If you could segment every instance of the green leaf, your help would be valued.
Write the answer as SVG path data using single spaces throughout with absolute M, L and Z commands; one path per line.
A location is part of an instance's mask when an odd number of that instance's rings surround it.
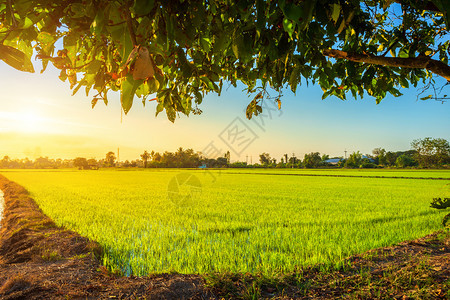
M 60 80 L 64 82 L 67 78 L 66 70 L 64 69 L 62 70 L 61 71 L 59 77 Z
M 166 54 L 163 49 L 162 49 L 156 45 L 151 43 L 150 44 L 146 46 L 148 48 L 149 52 L 155 55 L 158 54 L 162 56 L 166 55 Z
M 291 2 L 287 2 L 286 0 L 280 0 L 279 5 L 283 13 L 288 19 L 292 20 L 298 24 L 301 31 L 308 27 L 309 23 L 313 17 L 313 13 L 316 2 L 315 0 L 302 1 L 299 5 L 295 5 L 295 4 Z
M 154 6 L 154 0 L 135 0 L 134 3 L 133 8 L 132 8 L 134 13 L 137 15 L 146 15 L 150 13 Z
M 139 86 L 142 82 L 141 80 L 134 80 L 132 75 L 130 74 L 131 75 L 127 75 L 126 80 L 122 81 L 121 92 L 121 103 L 124 113 L 127 114 L 131 108 L 133 103 L 133 99 L 136 91 Z
M 391 88 L 389 91 L 390 93 L 396 97 L 398 97 L 403 95 L 399 90 L 395 88 Z M 384 93 L 383 97 L 383 99 L 385 95 Z
M 157 78 L 152 78 L 148 80 L 147 83 L 150 95 L 152 93 L 156 93 L 159 89 L 160 84 L 158 80 L 155 79 Z
M 431 96 L 433 95 L 429 95 L 425 97 L 421 97 L 420 100 L 427 100 L 433 97 Z
M 166 21 L 167 39 L 168 43 L 169 43 L 175 39 L 175 33 L 176 21 L 174 16 L 173 15 L 169 15 L 171 16 L 164 21 Z
M 70 9 L 72 13 L 71 17 L 76 18 L 80 18 L 86 16 L 86 6 L 81 3 L 74 3 L 70 4 Z
M 246 115 L 247 119 L 251 119 L 253 115 L 257 116 L 258 115 L 261 113 L 262 113 L 262 107 L 259 103 L 262 98 L 262 94 L 260 91 L 255 97 L 249 104 L 246 109 Z
M 343 19 L 340 24 L 337 30 L 338 34 L 339 34 L 344 30 L 346 26 L 346 22 L 345 19 Z
M 404 58 L 408 58 L 409 56 L 409 55 L 406 49 L 402 48 L 398 53 L 398 57 Z
M 336 24 L 339 18 L 340 15 L 341 5 L 336 3 L 331 5 L 332 10 L 331 17 L 334 23 Z
M 230 41 L 229 35 L 224 32 L 220 33 L 214 37 L 213 51 L 216 53 L 220 54 L 226 49 L 229 47 Z
M 103 62 L 98 60 L 95 60 L 90 63 L 89 64 L 86 69 L 88 70 L 86 71 L 94 75 L 98 73 L 103 64 Z
M 127 27 L 125 23 L 114 26 L 108 26 L 107 28 L 110 33 L 113 40 L 116 41 L 121 41 L 127 33 Z
M 201 79 L 200 77 L 201 81 L 203 81 L 210 90 L 214 90 L 214 86 L 212 81 L 207 77 L 201 77 Z
M 252 57 L 252 43 L 251 39 L 247 38 L 245 38 L 243 33 L 239 30 L 233 34 L 232 47 L 233 52 L 236 58 L 245 63 L 249 61 Z
M 176 111 L 171 107 L 165 107 L 166 111 L 167 118 L 168 118 L 173 124 L 176 118 Z
M 92 110 L 94 108 L 97 103 L 99 99 L 97 98 L 93 98 L 91 102 Z
M 49 51 L 53 45 L 55 41 L 55 37 L 51 33 L 45 32 L 40 32 L 37 37 L 37 39 L 41 44 L 43 48 L 46 53 L 49 53 Z
M 152 21 L 147 17 L 143 17 L 140 21 L 138 26 L 136 30 L 136 35 L 139 36 L 139 35 L 144 36 L 148 36 L 150 33 L 152 29 Z
M 408 80 L 404 77 L 399 77 L 400 83 L 403 88 L 409 88 L 409 84 Z
M 84 79 L 84 80 L 86 84 L 87 85 L 92 86 L 95 82 L 96 74 L 94 74 L 86 73 L 83 79 Z
M 284 15 L 288 18 L 296 22 L 298 22 L 301 17 L 303 16 L 303 9 L 300 7 L 292 3 L 285 3 L 288 1 L 284 0 L 280 0 L 279 3 L 279 5 Z
M 265 12 L 265 8 L 266 2 L 263 0 L 258 0 L 256 1 L 257 17 L 256 27 L 260 32 L 263 28 L 264 29 L 266 22 Z
M 239 48 L 238 43 L 242 42 L 237 38 L 234 38 L 233 41 L 231 48 L 232 47 L 233 54 L 235 55 L 236 59 L 239 59 Z
M 126 33 L 126 29 L 125 28 L 124 33 L 120 39 L 120 40 L 122 47 L 122 64 L 123 64 L 127 61 L 128 57 L 133 49 L 134 47 L 133 43 L 132 43 L 130 35 Z
M 158 87 L 157 90 L 158 90 L 165 85 L 165 77 L 161 75 L 158 73 L 156 73 L 154 77 L 157 82 L 158 85 L 156 86 Z
M 0 59 L 12 67 L 18 70 L 27 72 L 34 73 L 34 68 L 29 57 L 24 53 L 21 51 L 10 46 L 2 45 L 0 45 Z
M 209 38 L 203 37 L 201 38 L 200 39 L 200 44 L 202 48 L 204 51 L 204 52 L 208 53 L 210 51 L 211 47 L 211 42 Z
M 156 111 L 155 116 L 156 116 L 161 112 L 164 110 L 164 106 L 163 102 L 158 102 L 158 104 L 156 108 Z
M 300 79 L 301 79 L 300 71 L 300 67 L 298 66 L 296 66 L 292 71 L 288 81 L 292 92 L 295 93 Z
M 64 35 L 63 41 L 64 49 L 68 50 L 67 51 L 67 55 L 71 62 L 73 67 L 76 67 L 76 61 L 77 49 L 77 45 L 79 37 L 77 35 L 73 34 L 69 34 L 65 36 Z
M 72 95 L 75 95 L 82 86 L 83 86 L 84 82 L 82 81 L 80 82 L 79 82 L 77 86 L 73 89 L 73 91 Z
M 291 38 L 295 30 L 295 23 L 292 21 L 286 18 L 284 18 L 283 22 L 283 26 L 284 30 L 288 33 Z
M 30 11 L 28 10 L 33 9 L 33 4 L 31 1 L 23 0 L 15 0 L 14 3 L 14 7 L 17 13 L 20 15 L 25 12 Z M 0 3 L 0 9 L 2 9 L 2 5 Z M 6 3 L 6 1 L 3 1 L 3 3 Z
M 322 96 L 322 100 L 323 100 L 333 93 L 334 90 L 328 90 L 324 92 Z
M 104 29 L 105 25 L 105 16 L 103 10 L 99 10 L 96 15 L 94 20 L 92 23 L 90 28 L 91 32 L 92 33 L 98 36 L 100 36 L 102 33 Z
M 26 29 L 32 26 L 33 25 L 34 25 L 33 21 L 30 18 L 26 17 L 25 16 L 23 23 L 22 29 Z

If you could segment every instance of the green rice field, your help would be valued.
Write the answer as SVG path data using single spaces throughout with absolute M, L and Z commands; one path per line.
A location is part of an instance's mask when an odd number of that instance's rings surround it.
M 103 170 L 98 171 L 58 170 L 1 170 L 1 174 L 27 188 L 42 210 L 57 223 L 99 242 L 106 250 L 102 261 L 110 270 L 118 269 L 127 274 L 142 275 L 175 271 L 180 273 L 243 272 L 271 274 L 294 271 L 297 267 L 316 264 L 337 265 L 345 257 L 374 248 L 391 245 L 404 240 L 418 238 L 441 228 L 441 221 L 445 213 L 428 207 L 433 197 L 442 197 L 449 191 L 450 171 L 380 170 L 267 170 L 260 169 L 196 170 L 157 169 L 137 170 Z M 445 180 L 393 178 L 391 177 L 444 178 Z M 348 177 L 312 176 L 306 175 L 344 175 Z M 389 178 L 374 178 L 382 175 Z

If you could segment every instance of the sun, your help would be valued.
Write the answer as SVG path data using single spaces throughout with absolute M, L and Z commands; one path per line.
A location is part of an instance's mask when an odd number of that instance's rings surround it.
M 32 109 L 21 111 L 16 113 L 14 117 L 14 126 L 16 130 L 23 132 L 40 132 L 45 131 L 46 120 L 38 110 Z

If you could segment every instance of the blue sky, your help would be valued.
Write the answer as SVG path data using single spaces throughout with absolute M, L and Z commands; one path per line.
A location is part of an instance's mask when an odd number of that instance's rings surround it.
M 58 80 L 58 71 L 51 67 L 43 74 L 39 74 L 40 66 L 35 64 L 37 73 L 33 74 L 18 72 L 0 61 L 0 142 L 0 156 L 23 157 L 43 156 L 69 158 L 79 156 L 101 158 L 109 151 L 116 151 L 119 146 L 121 159 L 136 159 L 144 150 L 175 151 L 179 146 L 201 151 L 211 142 L 223 152 L 230 149 L 219 136 L 237 117 L 252 130 L 257 138 L 245 149 L 231 149 L 232 160 L 255 161 L 260 153 L 267 152 L 279 160 L 284 153 L 295 153 L 297 157 L 303 157 L 304 153 L 315 151 L 341 157 L 346 149 L 350 153 L 357 150 L 370 154 L 373 148 L 382 147 L 388 150 L 408 150 L 412 140 L 429 136 L 450 139 L 450 103 L 442 104 L 432 100 L 416 101 L 418 92 L 415 88 L 402 89 L 403 96 L 396 98 L 388 96 L 377 106 L 374 99 L 368 96 L 363 99 L 342 101 L 333 96 L 321 101 L 322 92 L 319 86 L 300 86 L 295 95 L 286 89 L 283 94 L 281 111 L 272 112 L 272 118 L 266 118 L 263 130 L 252 121 L 246 120 L 244 110 L 251 99 L 239 88 L 224 86 L 224 91 L 220 97 L 212 94 L 208 95 L 200 107 L 203 111 L 203 115 L 180 116 L 173 125 L 162 113 L 155 119 L 155 103 L 149 103 L 145 106 L 137 99 L 128 115 L 120 119 L 119 93 L 110 93 L 110 102 L 107 107 L 101 102 L 92 110 L 90 104 L 93 94 L 88 97 L 81 90 L 73 97 L 68 84 Z

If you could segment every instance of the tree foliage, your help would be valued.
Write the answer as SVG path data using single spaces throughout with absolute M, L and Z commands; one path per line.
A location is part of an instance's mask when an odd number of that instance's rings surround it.
M 114 152 L 111 151 L 107 153 L 105 159 L 105 165 L 109 167 L 114 167 L 115 165 L 116 157 Z
M 144 168 L 147 168 L 147 163 L 148 161 L 151 157 L 150 153 L 149 153 L 145 150 L 143 154 L 140 155 L 140 156 L 144 163 Z
M 436 138 L 426 137 L 426 138 L 414 140 L 411 144 L 412 148 L 416 151 L 416 159 L 421 167 L 425 167 L 438 166 L 450 163 L 450 145 L 448 141 L 442 138 Z
M 148 167 L 155 168 L 160 167 L 175 168 L 197 168 L 202 162 L 207 164 L 209 168 L 210 167 L 215 167 L 216 159 L 209 159 L 201 157 L 201 152 L 196 152 L 192 149 L 184 149 L 181 147 L 179 147 L 176 152 L 172 152 L 166 151 L 162 154 L 158 153 L 160 152 L 151 151 L 150 155 L 151 161 L 147 165 Z
M 397 167 L 402 168 L 411 167 L 416 165 L 417 164 L 415 160 L 410 156 L 405 154 L 401 154 L 403 155 L 398 156 L 395 163 Z
M 272 159 L 273 158 L 271 158 L 269 153 L 265 153 L 265 152 L 259 155 L 260 164 L 261 163 L 263 165 L 267 165 L 271 163 Z
M 450 208 L 450 198 L 446 197 L 447 198 L 433 198 L 430 207 L 437 209 L 443 209 Z M 450 227 L 450 213 L 446 215 L 445 215 L 442 221 L 442 225 L 445 227 Z
M 353 152 L 346 161 L 345 163 L 345 167 L 354 168 L 359 168 L 362 162 L 362 155 L 359 150 L 358 152 Z
M 312 152 L 308 154 L 305 154 L 304 156 L 303 165 L 307 168 L 315 168 L 319 166 L 322 161 L 322 159 L 319 152 Z
M 89 164 L 86 158 L 80 157 L 74 158 L 73 165 L 81 170 L 82 169 L 89 169 Z
M 30 59 L 35 51 L 44 71 L 49 62 L 61 70 L 60 79 L 69 82 L 74 94 L 83 88 L 87 95 L 94 90 L 92 107 L 100 100 L 108 103 L 108 91 L 120 91 L 122 108 L 127 114 L 136 98 L 157 101 L 156 114 L 164 110 L 170 120 L 174 121 L 178 113 L 200 113 L 199 105 L 206 94 L 211 92 L 220 94 L 225 83 L 236 86 L 238 82 L 244 83 L 246 92 L 257 94 L 247 108 L 247 118 L 262 111 L 262 101 L 275 101 L 281 104 L 280 96 L 282 89 L 288 87 L 294 92 L 300 84 L 316 83 L 323 89 L 323 98 L 333 95 L 345 100 L 349 93 L 354 97 L 362 97 L 366 93 L 380 101 L 389 93 L 395 96 L 401 95 L 399 88 L 417 84 L 438 75 L 450 80 L 448 27 L 450 22 L 450 5 L 448 0 L 419 1 L 405 0 L 360 1 L 350 0 L 273 1 L 255 0 L 232 1 L 228 0 L 175 0 L 171 1 L 151 0 L 60 0 L 1 0 L 0 5 L 0 59 L 16 69 L 29 72 L 35 72 Z M 273 98 L 269 93 L 270 88 L 277 92 Z

